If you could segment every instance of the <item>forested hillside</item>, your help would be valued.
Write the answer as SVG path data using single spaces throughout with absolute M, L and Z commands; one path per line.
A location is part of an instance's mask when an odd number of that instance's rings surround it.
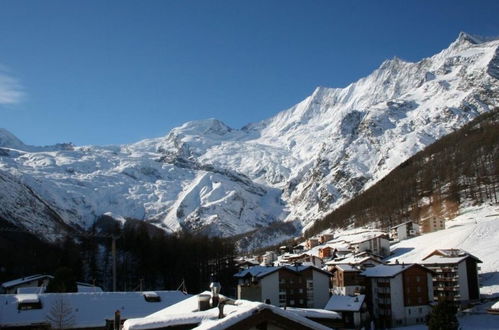
M 196 293 L 208 288 L 211 273 L 216 273 L 223 286 L 222 290 L 229 294 L 233 280 L 232 275 L 236 272 L 233 261 L 235 253 L 234 243 L 230 240 L 214 237 L 207 237 L 185 233 L 169 234 L 154 226 L 142 221 L 129 219 L 123 225 L 109 217 L 103 216 L 96 223 L 92 230 L 76 239 L 69 238 L 53 243 L 47 242 L 25 231 L 17 229 L 5 222 L 0 223 L 0 283 L 12 279 L 39 273 L 53 274 L 62 267 L 69 268 L 77 280 L 95 284 L 110 292 L 113 288 L 112 255 L 112 237 L 116 238 L 117 291 L 176 289 L 183 283 L 188 292 Z
M 483 114 L 462 128 L 438 140 L 400 165 L 382 180 L 358 196 L 332 212 L 309 228 L 306 233 L 307 238 L 328 228 L 345 227 L 350 225 L 359 226 L 376 222 L 382 229 L 409 220 L 421 221 L 426 218 L 435 217 L 453 218 L 457 214 L 460 205 L 469 204 L 498 203 L 499 175 L 499 107 L 490 112 Z

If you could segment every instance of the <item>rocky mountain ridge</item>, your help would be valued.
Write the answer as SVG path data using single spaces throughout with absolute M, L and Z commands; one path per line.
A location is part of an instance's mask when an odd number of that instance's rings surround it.
M 370 75 L 344 88 L 317 88 L 312 95 L 288 110 L 279 113 L 272 118 L 234 130 L 216 119 L 189 122 L 172 130 L 167 136 L 122 146 L 76 146 L 65 144 L 52 147 L 29 147 L 14 139 L 4 139 L 5 133 L 0 135 L 0 174 L 7 173 L 41 197 L 65 223 L 73 227 L 89 228 L 97 217 L 107 212 L 127 217 L 146 220 L 169 231 L 184 229 L 214 235 L 228 236 L 237 235 L 283 221 L 295 224 L 298 229 L 309 225 L 382 178 L 398 165 L 423 148 L 499 104 L 499 41 L 475 37 L 462 33 L 448 48 L 433 56 L 414 63 L 395 58 L 384 62 Z M 4 213 L 12 207 L 4 192 L 0 193 L 0 203 L 6 220 L 34 231 L 37 227 Z

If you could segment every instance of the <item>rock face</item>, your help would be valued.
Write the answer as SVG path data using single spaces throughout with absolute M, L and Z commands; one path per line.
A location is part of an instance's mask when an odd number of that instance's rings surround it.
M 0 131 L 0 172 L 28 187 L 68 225 L 86 228 L 105 212 L 149 221 L 166 230 L 175 231 L 183 228 L 212 235 L 231 236 L 251 231 L 281 221 L 293 222 L 299 228 L 306 226 L 376 182 L 405 160 L 431 143 L 499 104 L 499 40 L 487 40 L 462 33 L 448 48 L 429 58 L 411 64 L 397 58 L 386 61 L 370 75 L 344 88 L 317 88 L 312 95 L 290 109 L 262 122 L 250 124 L 239 130 L 232 129 L 216 119 L 189 122 L 173 130 L 165 137 L 146 140 L 130 145 L 100 147 L 94 146 L 77 147 L 66 144 L 49 147 L 28 147 L 6 131 Z M 24 223 L 23 218 L 12 215 L 4 218 L 13 223 Z M 33 206 L 23 205 L 27 213 Z M 12 203 L 4 198 L 1 203 Z

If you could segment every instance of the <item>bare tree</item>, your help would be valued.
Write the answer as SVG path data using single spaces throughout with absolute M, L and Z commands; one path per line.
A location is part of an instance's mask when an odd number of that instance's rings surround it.
M 60 294 L 54 301 L 51 306 L 49 312 L 46 317 L 50 324 L 51 324 L 51 328 L 60 330 L 67 329 L 71 328 L 75 323 L 75 318 L 72 307 L 69 301 Z

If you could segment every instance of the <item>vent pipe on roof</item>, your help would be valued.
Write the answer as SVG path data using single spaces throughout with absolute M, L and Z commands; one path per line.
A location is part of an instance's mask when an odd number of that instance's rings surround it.
M 211 307 L 217 307 L 219 303 L 219 294 L 221 287 L 221 285 L 214 274 L 211 275 L 211 280 L 210 287 L 209 285 L 212 295 Z

